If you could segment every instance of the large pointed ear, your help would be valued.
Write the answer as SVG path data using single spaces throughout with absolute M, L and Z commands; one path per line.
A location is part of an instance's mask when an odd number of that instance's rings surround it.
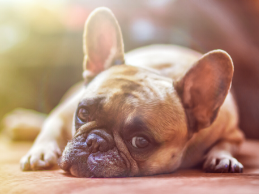
M 224 51 L 220 50 L 214 50 L 206 54 L 198 61 L 194 65 L 185 75 L 181 80 L 174 83 L 174 86 L 178 93 L 180 97 L 185 110 L 188 121 L 188 125 L 190 133 L 191 134 L 198 131 L 203 128 L 210 126 L 216 117 L 220 107 L 223 103 L 231 85 L 233 73 L 233 65 L 231 57 Z
M 109 9 L 105 8 L 97 8 L 90 14 L 86 22 L 85 26 L 83 39 L 84 59 L 83 66 L 84 70 L 83 77 L 88 76 L 89 74 L 93 76 L 108 68 L 113 65 L 124 64 L 124 49 L 121 31 L 117 21 L 114 15 Z

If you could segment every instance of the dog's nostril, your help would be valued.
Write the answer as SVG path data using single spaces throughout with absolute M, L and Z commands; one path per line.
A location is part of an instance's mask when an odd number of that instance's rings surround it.
M 99 151 L 99 149 L 100 143 L 98 141 L 94 141 L 94 144 L 93 142 L 91 147 L 92 151 L 91 149 L 92 153 L 94 153 L 98 151 Z
M 88 139 L 90 140 L 87 140 L 87 145 L 88 147 L 92 145 L 92 139 Z
M 102 152 L 105 152 L 109 150 L 110 149 L 106 142 L 107 141 L 101 141 L 99 146 L 99 150 Z

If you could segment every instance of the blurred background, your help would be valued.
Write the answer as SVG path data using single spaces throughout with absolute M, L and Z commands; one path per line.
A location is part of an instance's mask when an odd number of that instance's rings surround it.
M 0 0 L 0 120 L 8 112 L 18 107 L 33 109 L 40 112 L 49 113 L 57 104 L 69 87 L 81 80 L 83 55 L 82 48 L 82 38 L 84 22 L 93 9 L 100 6 L 105 6 L 111 9 L 117 18 L 122 29 L 126 51 L 145 45 L 159 43 L 182 45 L 203 53 L 215 49 L 224 49 L 232 56 L 235 67 L 235 73 L 233 81 L 233 87 L 240 111 L 240 125 L 247 137 L 259 139 L 259 36 L 259 0 L 253 0 L 171 0 L 67 0 Z

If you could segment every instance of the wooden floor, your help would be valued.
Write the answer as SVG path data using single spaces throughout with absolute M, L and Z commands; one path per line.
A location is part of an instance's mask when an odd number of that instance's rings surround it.
M 259 194 L 259 141 L 247 141 L 243 146 L 240 154 L 238 157 L 239 161 L 243 163 L 245 168 L 243 174 L 215 174 L 205 173 L 198 169 L 182 170 L 172 174 L 147 177 L 125 178 L 112 178 L 108 179 L 86 178 L 78 178 L 72 177 L 59 169 L 54 169 L 49 171 L 23 172 L 19 170 L 19 159 L 24 155 L 31 145 L 30 143 L 12 143 L 0 136 L 0 194 L 15 193 L 37 194 L 68 193 L 73 193 L 78 194 L 89 193 L 93 194 L 98 193 L 104 194 L 105 193 L 121 193 L 125 194 L 132 193 L 150 194 L 154 193 L 163 194 L 170 193 L 177 194 L 175 193 L 208 194 L 218 193 L 243 194 L 248 194 L 250 193 Z

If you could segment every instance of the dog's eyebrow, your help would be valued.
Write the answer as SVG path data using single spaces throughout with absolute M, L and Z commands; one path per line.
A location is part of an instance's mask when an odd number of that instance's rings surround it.
M 100 104 L 100 102 L 106 97 L 102 96 L 95 96 L 93 97 L 89 97 L 85 98 L 79 102 L 78 107 L 83 107 L 81 106 L 86 107 L 90 107 Z
M 125 135 L 128 135 L 134 133 L 140 132 L 144 132 L 151 135 L 152 134 L 150 129 L 149 129 L 145 123 L 141 118 L 142 117 L 134 117 L 134 118 L 130 120 L 126 123 L 125 123 L 124 127 L 124 131 Z

